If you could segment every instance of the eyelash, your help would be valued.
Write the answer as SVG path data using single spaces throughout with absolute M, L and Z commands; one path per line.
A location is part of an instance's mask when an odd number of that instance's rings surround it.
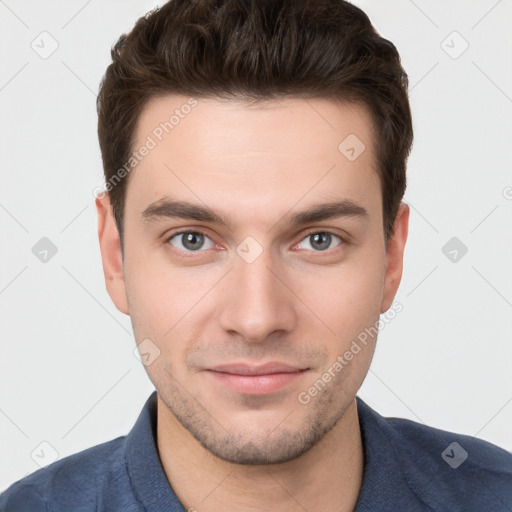
M 183 231 L 176 232 L 165 238 L 165 243 L 171 246 L 173 250 L 187 257 L 194 257 L 194 254 L 199 254 L 207 251 L 209 249 L 200 249 L 196 251 L 190 251 L 192 250 L 184 251 L 173 246 L 170 243 L 172 239 L 181 235 L 190 234 L 196 234 L 201 235 L 210 240 L 215 245 L 216 245 L 206 233 L 199 230 L 181 230 Z M 313 235 L 318 234 L 326 234 L 339 239 L 340 243 L 332 249 L 329 249 L 321 251 L 306 249 L 305 250 L 320 254 L 332 254 L 332 252 L 338 249 L 342 246 L 346 246 L 350 244 L 349 240 L 337 234 L 330 231 L 314 230 L 304 235 L 298 243 L 293 246 L 296 246 Z

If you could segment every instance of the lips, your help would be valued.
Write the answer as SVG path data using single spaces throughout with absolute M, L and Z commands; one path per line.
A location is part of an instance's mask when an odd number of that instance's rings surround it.
M 308 369 L 295 366 L 280 362 L 269 362 L 261 365 L 253 365 L 245 363 L 238 363 L 218 365 L 208 369 L 206 371 L 216 382 L 238 393 L 254 395 L 262 395 L 275 393 L 290 385 L 301 377 Z
M 252 365 L 243 363 L 219 365 L 209 369 L 212 371 L 237 375 L 264 375 L 280 373 L 290 373 L 302 371 L 303 369 L 283 363 L 277 362 L 271 362 L 260 365 Z

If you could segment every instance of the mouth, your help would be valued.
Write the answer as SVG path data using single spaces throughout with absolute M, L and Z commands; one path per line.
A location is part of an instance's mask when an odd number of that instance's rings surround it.
M 216 382 L 238 393 L 250 395 L 263 395 L 275 393 L 294 383 L 306 373 L 309 369 L 286 364 L 279 362 L 271 362 L 261 365 L 254 365 L 243 363 L 236 363 L 216 366 L 205 370 Z

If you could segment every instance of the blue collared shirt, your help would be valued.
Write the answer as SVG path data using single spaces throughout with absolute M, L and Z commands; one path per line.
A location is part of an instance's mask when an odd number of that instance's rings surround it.
M 512 511 L 512 455 L 496 446 L 481 440 L 436 429 L 403 419 L 381 417 L 357 396 L 357 406 L 363 441 L 365 463 L 363 481 L 355 512 L 411 512 L 415 511 L 462 512 L 498 512 Z M 184 512 L 185 508 L 179 501 L 166 477 L 158 455 L 156 439 L 157 398 L 155 390 L 149 397 L 129 434 L 61 459 L 33 473 L 13 484 L 0 495 L 0 512 L 83 512 L 87 511 L 126 512 Z

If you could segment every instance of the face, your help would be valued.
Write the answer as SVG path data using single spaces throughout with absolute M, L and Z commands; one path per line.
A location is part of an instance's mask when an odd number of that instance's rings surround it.
M 126 196 L 124 263 L 107 198 L 97 201 L 100 218 L 100 240 L 107 288 L 118 309 L 130 315 L 137 343 L 148 353 L 146 369 L 169 418 L 186 428 L 205 448 L 222 459 L 244 465 L 288 461 L 307 451 L 335 426 L 352 402 L 369 368 L 376 339 L 368 336 L 364 345 L 359 335 L 377 324 L 380 313 L 388 309 L 399 285 L 409 211 L 402 205 L 394 234 L 386 249 L 383 231 L 382 204 L 371 120 L 363 107 L 324 99 L 279 99 L 255 107 L 242 102 L 200 99 L 193 108 L 184 108 L 189 98 L 171 95 L 152 100 L 139 118 L 135 147 L 152 146 L 131 174 Z M 168 134 L 161 126 L 176 110 L 180 112 Z

